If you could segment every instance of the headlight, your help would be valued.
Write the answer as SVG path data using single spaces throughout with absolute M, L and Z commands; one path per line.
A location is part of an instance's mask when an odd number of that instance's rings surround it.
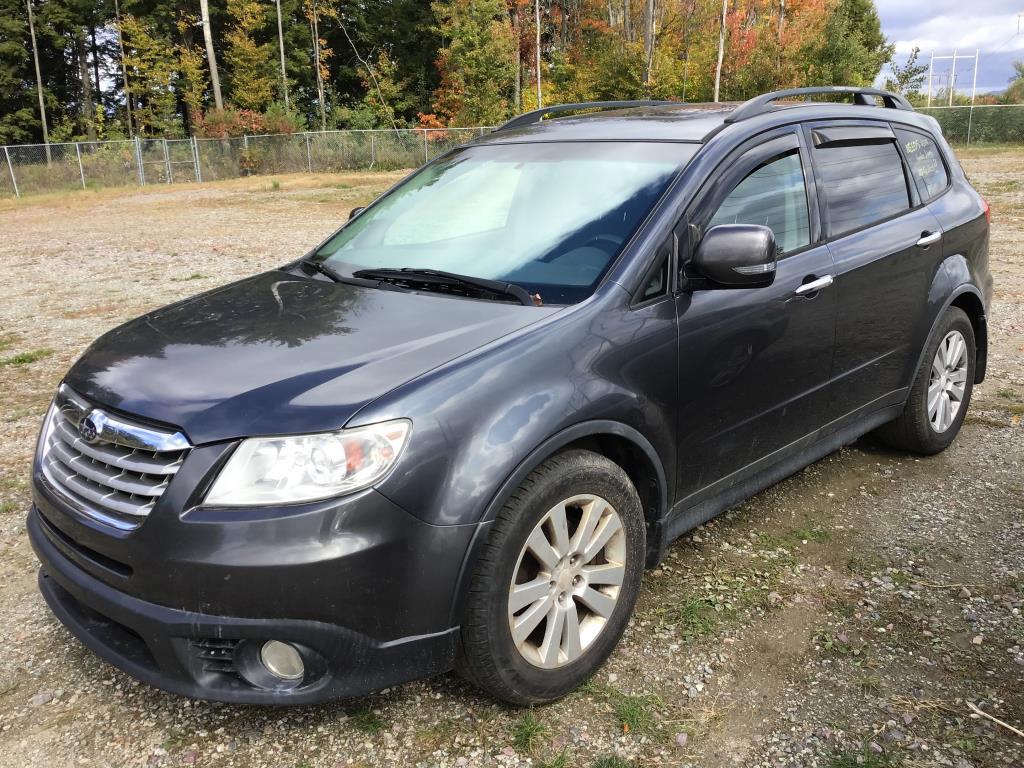
M 317 500 L 361 490 L 380 480 L 396 462 L 410 434 L 411 424 L 408 420 L 396 420 L 370 426 L 312 435 L 244 439 L 224 466 L 205 499 L 205 504 L 213 506 L 240 506 L 286 504 Z

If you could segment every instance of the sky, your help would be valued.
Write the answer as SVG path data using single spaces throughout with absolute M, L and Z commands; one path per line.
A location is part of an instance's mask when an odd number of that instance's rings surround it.
M 956 86 L 958 91 L 971 92 L 974 65 L 973 58 L 976 48 L 980 51 L 977 81 L 978 92 L 1003 90 L 1012 73 L 1012 61 L 1024 58 L 1024 15 L 1019 18 L 1020 30 L 1018 34 L 1018 15 L 1024 13 L 1024 0 L 891 0 L 875 0 L 886 37 L 896 45 L 897 58 L 903 61 L 915 45 L 921 48 L 919 60 L 927 65 L 931 54 L 949 56 L 956 48 L 959 54 L 969 54 L 972 59 L 958 59 L 956 67 Z M 947 59 L 935 61 L 933 88 L 947 87 L 949 80 L 951 62 Z

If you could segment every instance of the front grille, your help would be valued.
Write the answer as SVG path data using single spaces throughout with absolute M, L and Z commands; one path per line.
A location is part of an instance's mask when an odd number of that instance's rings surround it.
M 48 415 L 40 445 L 40 463 L 42 472 L 48 482 L 85 514 L 121 529 L 136 528 L 151 511 L 180 467 L 190 447 L 184 435 L 158 430 L 112 416 L 92 406 L 63 384 Z M 86 429 L 79 428 L 87 420 Z
M 237 669 L 234 659 L 235 653 L 240 641 L 236 639 L 212 638 L 191 639 L 189 642 L 192 654 L 201 667 L 203 671 L 237 675 Z

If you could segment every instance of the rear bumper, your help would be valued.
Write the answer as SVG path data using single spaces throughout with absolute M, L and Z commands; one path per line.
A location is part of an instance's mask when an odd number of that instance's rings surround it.
M 144 682 L 167 691 L 203 699 L 252 704 L 307 704 L 334 698 L 360 695 L 388 686 L 445 672 L 452 667 L 458 628 L 384 641 L 336 624 L 306 620 L 232 617 L 171 608 L 129 595 L 95 578 L 66 557 L 48 533 L 40 513 L 33 507 L 26 522 L 30 541 L 42 564 L 38 586 L 52 611 L 75 636 L 104 660 Z M 308 673 L 299 683 L 269 683 L 258 662 L 259 647 L 268 639 L 290 642 L 300 650 Z

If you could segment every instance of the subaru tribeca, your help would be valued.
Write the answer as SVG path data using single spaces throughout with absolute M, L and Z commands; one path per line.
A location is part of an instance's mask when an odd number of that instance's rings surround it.
M 68 372 L 42 425 L 27 530 L 40 561 L 39 586 L 52 611 L 89 649 L 138 679 L 179 694 L 229 702 L 304 703 L 359 694 L 454 668 L 496 696 L 519 705 L 554 700 L 585 681 L 612 652 L 632 613 L 642 575 L 682 533 L 870 431 L 899 449 L 933 455 L 954 440 L 986 363 L 986 311 L 990 298 L 988 207 L 968 182 L 934 120 L 916 113 L 901 96 L 871 89 L 813 88 L 770 93 L 739 105 L 620 102 L 565 105 L 532 112 L 431 162 L 397 185 L 299 261 L 154 311 L 99 338 Z

